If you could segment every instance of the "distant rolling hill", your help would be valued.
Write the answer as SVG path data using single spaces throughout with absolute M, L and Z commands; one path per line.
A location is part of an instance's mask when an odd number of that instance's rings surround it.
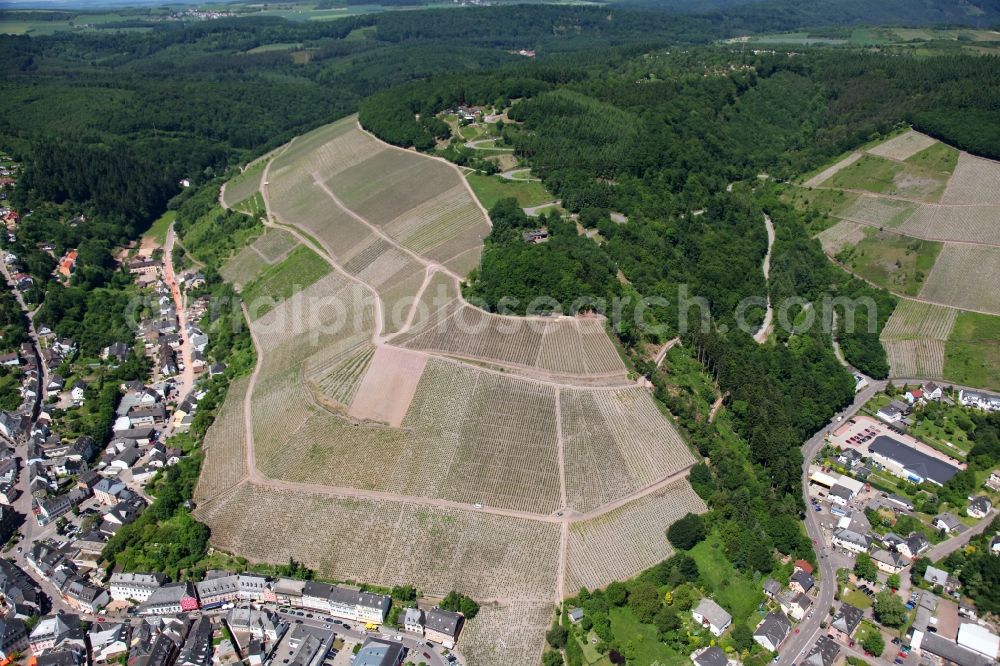
M 958 25 L 980 27 L 1000 26 L 1000 0 L 878 0 L 814 0 L 808 3 L 797 0 L 618 0 L 616 6 L 653 9 L 692 14 L 713 14 L 734 25 L 745 24 L 750 30 L 767 23 L 768 29 L 791 29 L 805 27 L 870 25 Z

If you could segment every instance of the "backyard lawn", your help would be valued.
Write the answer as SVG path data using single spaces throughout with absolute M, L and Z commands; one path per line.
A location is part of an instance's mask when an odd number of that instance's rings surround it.
M 713 532 L 706 540 L 700 543 L 690 551 L 691 556 L 695 559 L 702 577 L 710 587 L 713 598 L 733 615 L 734 622 L 747 620 L 756 610 L 763 599 L 762 588 L 744 575 L 737 572 L 726 558 L 719 535 Z
M 625 656 L 629 658 L 629 663 L 644 664 L 651 664 L 658 663 L 664 666 L 673 665 L 681 666 L 689 663 L 688 657 L 677 653 L 658 640 L 658 630 L 653 626 L 640 623 L 628 607 L 617 607 L 610 610 L 610 617 L 612 630 L 618 643 L 624 648 Z

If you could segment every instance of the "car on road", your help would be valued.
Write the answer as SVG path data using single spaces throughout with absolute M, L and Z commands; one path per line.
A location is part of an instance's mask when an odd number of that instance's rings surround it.
M 424 658 L 429 659 L 431 658 L 430 654 L 426 652 L 423 652 L 422 655 Z

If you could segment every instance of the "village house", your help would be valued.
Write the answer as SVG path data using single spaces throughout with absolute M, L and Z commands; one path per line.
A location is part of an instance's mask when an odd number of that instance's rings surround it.
M 717 646 L 701 647 L 690 655 L 690 659 L 695 666 L 737 666 L 739 662 L 734 659 L 730 659 L 724 651 Z
M 879 570 L 889 574 L 893 574 L 900 573 L 907 564 L 900 554 L 881 549 L 876 549 L 872 552 L 871 557 Z
M 427 640 L 442 644 L 446 648 L 450 649 L 454 647 L 464 622 L 464 618 L 461 614 L 436 608 L 425 613 L 424 635 Z
M 963 527 L 962 523 L 955 515 L 948 512 L 945 512 L 935 517 L 932 522 L 934 528 L 947 534 L 949 534 Z
M 959 400 L 963 405 L 987 411 L 993 411 L 1000 410 L 1000 395 L 991 394 L 986 392 L 963 389 L 959 393 Z
M 925 581 L 932 585 L 939 585 L 944 588 L 948 585 L 949 577 L 947 572 L 934 566 L 928 566 L 923 577 Z
M 77 250 L 70 250 L 60 259 L 57 270 L 59 275 L 65 278 L 70 278 L 75 271 L 78 254 Z
M 113 574 L 110 580 L 110 596 L 115 601 L 123 601 L 130 600 L 142 603 L 148 600 L 155 591 L 162 587 L 166 579 L 162 574 L 150 573 L 134 573 L 118 572 Z
M 832 540 L 833 544 L 851 552 L 858 553 L 867 552 L 872 540 L 869 535 L 856 532 L 850 529 L 839 529 L 834 532 Z
M 765 649 L 771 652 L 776 652 L 780 646 L 788 636 L 791 630 L 791 624 L 787 617 L 782 613 L 778 612 L 771 612 L 757 625 L 753 637 L 755 641 Z
M 829 636 L 821 636 L 802 662 L 804 666 L 834 666 L 838 661 L 840 648 L 836 641 Z
M 976 496 L 971 500 L 967 509 L 967 515 L 978 519 L 986 517 L 992 509 L 992 504 L 989 498 L 982 496 Z
M 732 616 L 713 600 L 706 597 L 701 600 L 695 609 L 692 610 L 692 616 L 696 622 L 709 629 L 714 636 L 721 636 L 732 623 Z
M 789 586 L 792 591 L 803 594 L 807 593 L 814 587 L 815 583 L 814 577 L 802 569 L 796 569 L 793 573 L 790 579 Z
M 183 612 L 190 612 L 198 609 L 199 605 L 191 584 L 186 582 L 180 582 L 163 585 L 152 592 L 145 602 L 138 607 L 139 615 L 172 615 Z
M 863 619 L 864 614 L 862 610 L 852 605 L 843 602 L 834 617 L 830 625 L 830 634 L 836 638 L 845 642 L 849 642 Z
M 423 635 L 424 627 L 424 612 L 417 608 L 406 608 L 403 613 L 403 625 L 405 632 Z
M 90 644 L 92 657 L 95 664 L 103 664 L 113 662 L 121 656 L 127 654 L 131 636 L 131 625 L 127 623 L 116 624 L 98 623 L 91 627 L 88 636 L 88 640 Z
M 911 560 L 916 559 L 922 553 L 930 547 L 929 542 L 925 536 L 919 533 L 914 532 L 901 542 L 896 545 L 896 551 Z
M 782 611 L 796 621 L 801 621 L 805 616 L 812 604 L 812 599 L 804 593 L 794 593 L 790 591 L 785 591 L 780 594 L 777 599 Z

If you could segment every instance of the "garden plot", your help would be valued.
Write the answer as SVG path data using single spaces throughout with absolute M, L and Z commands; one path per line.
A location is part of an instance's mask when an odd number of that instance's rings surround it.
M 415 392 L 427 360 L 426 356 L 395 347 L 381 346 L 376 350 L 373 358 L 350 405 L 348 412 L 353 418 L 383 422 L 397 428 L 401 424 Z
M 703 513 L 707 510 L 704 503 L 685 481 L 681 480 L 603 515 L 588 521 L 575 523 L 570 528 L 565 589 L 571 590 L 601 588 L 613 581 L 627 579 L 670 556 L 673 550 L 666 538 L 665 531 L 670 525 L 688 513 Z
M 659 411 L 646 391 L 637 387 L 615 390 L 586 390 L 564 389 L 560 391 L 561 429 L 563 440 L 568 505 L 578 511 L 586 512 L 629 493 L 634 492 L 694 464 L 695 459 L 674 426 Z
M 994 205 L 923 205 L 918 207 L 913 215 L 908 218 L 899 226 L 898 231 L 905 234 L 921 238 L 945 241 L 961 241 L 1000 245 L 1000 206 Z
M 1000 314 L 1000 291 L 997 287 L 1000 282 L 1000 248 L 984 246 L 945 244 L 920 294 L 923 298 L 963 309 L 983 311 L 992 314 Z
M 985 204 L 1000 204 L 1000 163 L 982 158 L 973 156 L 963 152 L 959 157 L 957 165 L 949 181 L 941 200 L 943 203 L 966 204 L 970 203 Z
M 817 237 L 825 253 L 834 256 L 846 247 L 854 246 L 865 238 L 864 226 L 846 221 L 841 221 L 821 232 Z
M 226 551 L 237 553 L 253 561 L 280 564 L 296 559 L 328 579 L 361 581 L 382 586 L 413 585 L 429 595 L 443 596 L 453 588 L 481 599 L 549 599 L 554 597 L 559 538 L 557 525 L 493 515 L 482 512 L 430 509 L 405 502 L 339 499 L 323 494 L 281 490 L 246 482 L 222 502 L 216 502 L 197 513 L 211 528 L 213 545 Z
M 910 340 L 881 340 L 885 347 L 892 377 L 907 378 L 943 378 L 945 342 L 940 340 L 930 339 L 912 339 Z
M 901 340 L 927 338 L 927 339 L 946 340 L 950 334 L 958 313 L 956 309 L 905 299 L 901 299 L 893 311 L 880 336 L 881 340 Z
M 850 205 L 834 216 L 851 222 L 882 228 L 899 226 L 913 214 L 919 204 L 866 194 L 860 196 Z
M 233 381 L 230 385 L 224 402 L 212 426 L 206 434 L 202 447 L 204 458 L 194 495 L 195 501 L 199 503 L 211 499 L 232 488 L 247 476 L 246 461 L 246 444 L 243 402 L 249 383 L 249 378 L 244 377 Z
M 461 639 L 461 650 L 471 664 L 479 665 L 502 664 L 536 664 L 540 662 L 546 629 L 551 625 L 555 610 L 552 604 L 547 602 L 512 602 L 503 604 L 490 603 L 482 605 L 474 621 L 467 624 Z
M 905 160 L 936 143 L 935 139 L 915 131 L 910 130 L 878 145 L 868 150 L 869 153 L 894 160 Z

